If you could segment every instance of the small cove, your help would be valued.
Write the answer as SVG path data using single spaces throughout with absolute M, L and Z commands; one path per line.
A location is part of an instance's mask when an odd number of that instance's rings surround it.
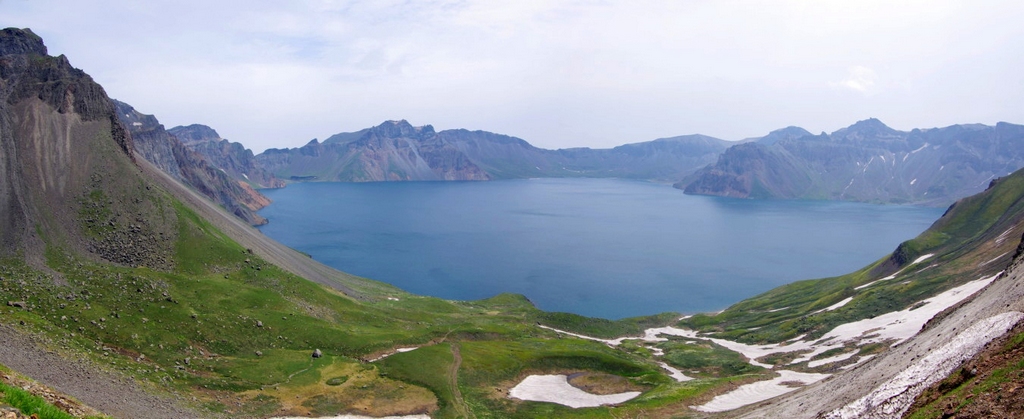
M 462 300 L 486 298 L 504 292 L 523 293 L 540 308 L 614 319 L 670 311 L 687 313 L 713 311 L 790 281 L 846 274 L 886 255 L 900 242 L 916 236 L 941 215 L 943 209 L 821 201 L 761 201 L 687 195 L 666 185 L 618 179 L 534 179 L 479 182 L 302 183 L 264 192 L 275 202 L 260 212 L 271 221 L 260 229 L 267 235 L 342 271 L 390 283 L 413 293 Z

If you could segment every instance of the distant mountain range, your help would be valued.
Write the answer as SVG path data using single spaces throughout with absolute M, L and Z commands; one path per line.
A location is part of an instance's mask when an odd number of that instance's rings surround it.
M 999 122 L 995 127 L 975 124 L 898 132 L 876 119 L 868 119 L 828 134 L 814 135 L 800 127 L 789 127 L 773 131 L 762 137 L 732 142 L 702 135 L 681 136 L 625 145 L 609 149 L 576 148 L 553 150 L 537 148 L 522 139 L 483 131 L 449 130 L 437 132 L 429 125 L 415 127 L 403 120 L 386 122 L 378 126 L 354 132 L 336 134 L 321 142 L 315 139 L 301 148 L 270 149 L 254 157 L 260 166 L 277 177 L 292 181 L 345 181 L 480 180 L 544 177 L 613 177 L 673 182 L 687 193 L 747 198 L 843 200 L 878 203 L 908 203 L 946 206 L 957 199 L 982 191 L 990 181 L 1024 166 L 1024 126 Z
M 247 183 L 255 188 L 278 188 L 286 186 L 284 182 L 262 168 L 255 158 L 253 152 L 237 142 L 232 142 L 222 138 L 213 128 L 199 124 L 193 124 L 188 126 L 178 126 L 168 129 L 167 132 L 179 139 L 185 147 L 202 155 L 212 165 L 222 170 L 234 179 Z
M 801 129 L 792 127 L 774 132 L 765 137 L 731 147 L 722 154 L 717 161 L 675 185 L 688 193 L 749 198 L 800 199 L 821 199 L 884 203 L 907 203 L 947 205 L 958 199 L 984 190 L 991 180 L 1008 174 L 1024 166 L 1024 126 L 1005 123 L 990 126 L 975 124 L 929 129 L 915 129 L 909 132 L 894 130 L 876 119 L 868 119 L 828 134 L 812 135 Z
M 255 157 L 262 166 L 282 179 L 308 181 L 472 180 L 506 179 L 538 177 L 613 177 L 675 181 L 712 162 L 729 146 L 730 142 L 700 135 L 668 138 L 607 149 L 576 148 L 555 150 L 537 148 L 522 139 L 483 131 L 449 130 L 437 132 L 429 125 L 414 127 L 406 121 L 386 121 L 378 126 L 351 133 L 336 134 L 321 142 L 314 140 L 302 147 L 289 149 L 270 149 Z

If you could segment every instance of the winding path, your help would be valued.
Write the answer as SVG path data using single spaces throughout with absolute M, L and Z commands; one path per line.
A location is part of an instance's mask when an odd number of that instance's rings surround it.
M 462 360 L 459 345 L 452 343 L 450 347 L 453 357 L 453 361 L 449 371 L 448 383 L 453 399 L 454 408 L 460 417 L 465 418 L 475 418 L 465 401 L 459 389 L 457 376 Z

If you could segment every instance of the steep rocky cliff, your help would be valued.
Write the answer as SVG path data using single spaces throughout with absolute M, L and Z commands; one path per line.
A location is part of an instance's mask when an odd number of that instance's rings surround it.
M 172 135 L 179 139 L 187 148 L 200 154 L 213 166 L 224 171 L 234 179 L 245 182 L 256 188 L 277 188 L 285 186 L 284 182 L 265 170 L 256 160 L 252 151 L 244 147 L 241 143 L 231 142 L 223 138 L 213 129 L 204 125 L 195 124 L 187 126 L 179 126 L 166 130 Z
M 269 204 L 270 200 L 258 192 L 247 182 L 234 179 L 220 169 L 209 163 L 203 155 L 186 147 L 180 140 L 166 130 L 153 115 L 142 114 L 126 103 L 115 101 L 118 116 L 128 129 L 134 139 L 134 148 L 139 155 L 176 179 L 193 188 L 224 207 L 237 216 L 251 224 L 258 225 L 266 223 L 266 219 L 258 215 L 255 211 Z
M 41 39 L 28 30 L 4 29 L 0 36 L 0 161 L 0 255 L 24 255 L 29 265 L 46 271 L 44 253 L 54 249 L 61 249 L 128 266 L 169 267 L 172 248 L 168 239 L 178 234 L 174 218 L 145 183 L 139 181 L 139 171 L 133 153 L 134 141 L 116 116 L 115 107 L 102 88 L 83 72 L 72 67 L 64 56 L 49 57 Z
M 620 146 L 610 149 L 579 148 L 552 150 L 537 148 L 522 139 L 488 132 L 459 129 L 435 132 L 431 126 L 413 127 L 407 121 L 389 121 L 376 127 L 352 133 L 337 134 L 322 142 L 315 140 L 298 149 L 269 149 L 256 159 L 277 176 L 293 180 L 347 181 L 410 180 L 475 180 L 544 177 L 615 177 L 660 180 L 676 180 L 712 162 L 727 146 L 728 142 L 700 135 L 676 137 Z
M 1002 123 L 992 126 L 973 124 L 904 132 L 892 129 L 875 119 L 868 119 L 829 134 L 793 136 L 803 130 L 791 132 L 789 136 L 771 135 L 762 140 L 734 146 L 725 151 L 715 164 L 708 166 L 677 185 L 688 193 L 753 198 L 831 199 L 883 203 L 918 203 L 932 205 L 947 205 L 959 198 L 982 191 L 992 179 L 1008 174 L 1024 165 L 1024 126 Z

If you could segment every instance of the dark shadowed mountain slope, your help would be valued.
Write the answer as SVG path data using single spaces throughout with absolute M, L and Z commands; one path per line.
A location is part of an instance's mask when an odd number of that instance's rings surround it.
M 321 143 L 315 140 L 298 149 L 271 149 L 257 156 L 257 160 L 278 177 L 293 180 L 347 181 L 409 180 L 476 180 L 545 177 L 615 177 L 660 180 L 676 180 L 713 161 L 727 146 L 729 142 L 699 135 L 683 136 L 625 145 L 609 149 L 578 148 L 554 150 L 537 148 L 522 139 L 488 132 L 459 129 L 435 132 L 431 126 L 414 127 L 405 121 L 388 121 L 376 127 L 352 133 L 336 134 Z
M 868 119 L 829 134 L 781 137 L 769 135 L 775 139 L 738 145 L 726 150 L 715 164 L 708 166 L 677 185 L 688 193 L 748 198 L 825 199 L 883 203 L 918 203 L 932 205 L 947 205 L 955 200 L 981 191 L 994 179 L 1024 166 L 1024 126 L 1002 123 L 992 126 L 974 124 L 905 132 L 892 129 L 875 119 Z
M 263 169 L 256 160 L 252 151 L 244 147 L 241 143 L 233 142 L 221 138 L 215 130 L 205 125 L 194 124 L 187 126 L 179 126 L 166 130 L 172 135 L 178 138 L 187 148 L 200 154 L 213 166 L 224 171 L 235 180 L 246 182 L 255 188 L 277 188 L 285 186 L 285 183 Z
M 135 151 L 142 157 L 170 175 L 177 180 L 193 188 L 224 207 L 240 218 L 254 225 L 265 224 L 267 220 L 254 212 L 270 203 L 269 199 L 262 195 L 247 182 L 234 179 L 225 172 L 208 162 L 204 156 L 190 149 L 166 130 L 153 115 L 142 114 L 126 103 L 115 101 L 118 116 L 130 132 L 134 140 Z
M 45 248 L 58 244 L 98 257 L 125 264 L 164 264 L 168 249 L 152 241 L 129 243 L 122 240 L 124 231 L 132 224 L 138 229 L 156 234 L 171 233 L 166 225 L 134 222 L 135 215 L 149 212 L 144 191 L 125 177 L 135 171 L 132 139 L 116 117 L 114 107 L 101 87 L 82 71 L 72 67 L 64 56 L 50 57 L 40 39 L 29 30 L 5 29 L 0 36 L 0 184 L 0 256 L 23 254 L 31 264 L 41 267 Z M 125 210 L 82 217 L 96 201 L 127 201 Z M 109 192 L 96 191 L 96 186 L 107 181 L 113 186 Z M 100 223 L 104 224 L 100 230 L 90 232 L 89 228 Z M 62 203 L 68 201 L 80 203 L 72 209 Z

